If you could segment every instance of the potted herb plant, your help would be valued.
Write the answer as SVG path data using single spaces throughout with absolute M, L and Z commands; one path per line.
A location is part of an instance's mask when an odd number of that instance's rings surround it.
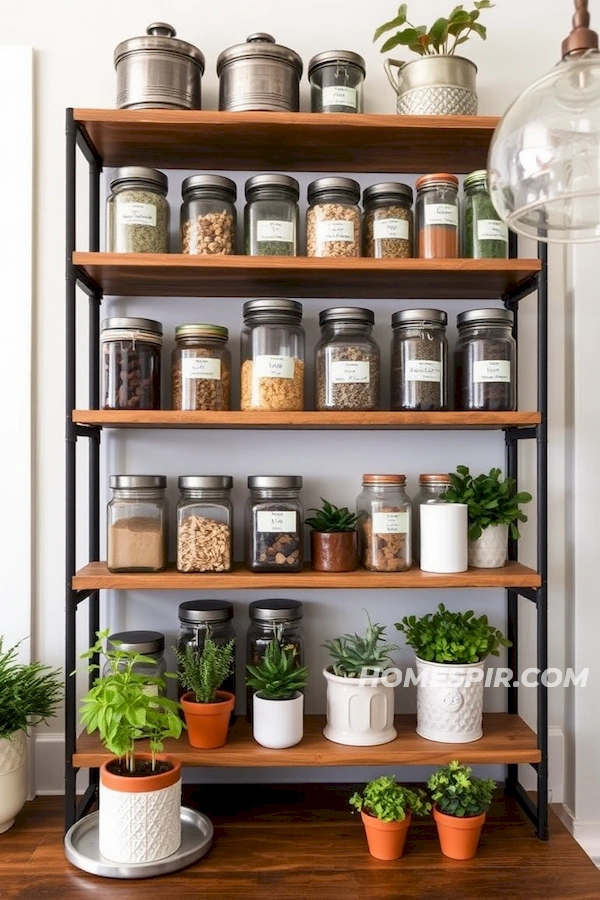
M 383 775 L 369 782 L 361 793 L 355 792 L 349 800 L 350 805 L 360 812 L 365 830 L 369 852 L 374 858 L 382 860 L 395 860 L 402 856 L 412 815 L 421 816 L 427 815 L 431 810 L 431 805 L 422 789 L 412 790 L 396 783 L 394 776 Z
M 394 724 L 394 684 L 384 672 L 391 664 L 390 654 L 399 648 L 384 641 L 385 627 L 371 622 L 367 614 L 367 626 L 364 636 L 348 634 L 326 641 L 324 645 L 332 660 L 331 665 L 322 670 L 327 682 L 327 722 L 323 733 L 326 738 L 337 743 L 353 746 L 367 746 L 383 744 L 395 739 L 396 735 Z
M 262 661 L 257 665 L 248 665 L 247 685 L 255 691 L 253 698 L 253 738 L 263 746 L 275 749 L 281 749 L 293 746 L 300 742 L 303 736 L 303 719 L 304 699 L 302 691 L 306 685 L 308 669 L 304 667 L 297 667 L 294 651 L 284 647 L 275 635 L 267 646 Z
M 453 743 L 466 743 L 482 738 L 484 671 L 485 660 L 489 656 L 499 656 L 499 646 L 508 647 L 510 643 L 499 630 L 490 625 L 486 616 L 475 617 L 473 611 L 452 612 L 439 603 L 437 611 L 420 617 L 408 616 L 394 626 L 404 634 L 408 645 L 415 651 L 417 667 L 417 733 L 428 740 Z
M 118 641 L 112 641 L 110 647 L 105 646 L 109 630 L 97 633 L 97 643 L 81 657 L 88 660 L 95 654 L 104 654 L 108 662 L 108 673 L 96 678 L 91 688 L 81 701 L 81 719 L 89 734 L 97 730 L 104 747 L 115 756 L 100 767 L 99 806 L 99 849 L 101 854 L 112 861 L 129 864 L 151 862 L 170 856 L 181 844 L 181 767 L 178 761 L 163 753 L 165 738 L 179 738 L 183 725 L 178 714 L 179 704 L 163 695 L 166 683 L 163 677 L 136 673 L 137 664 L 154 664 L 154 660 L 132 651 L 121 649 Z M 136 739 L 149 739 L 149 753 L 136 749 Z M 89 671 L 99 670 L 99 666 L 90 663 Z
M 319 571 L 343 572 L 356 570 L 358 563 L 358 537 L 357 526 L 360 516 L 351 512 L 346 507 L 340 508 L 321 497 L 322 505 L 320 509 L 312 508 L 316 515 L 305 520 L 311 529 L 311 560 L 313 569 Z
M 510 478 L 500 479 L 501 471 L 498 467 L 491 469 L 488 475 L 481 474 L 474 479 L 467 466 L 457 466 L 457 473 L 450 473 L 451 484 L 441 496 L 441 500 L 450 503 L 466 504 L 468 508 L 468 561 L 471 566 L 485 568 L 501 567 L 506 564 L 509 532 L 512 538 L 519 539 L 520 535 L 516 522 L 527 522 L 527 517 L 518 506 L 532 501 L 532 495 L 527 492 L 517 492 L 515 479 Z
M 421 57 L 410 62 L 387 58 L 384 67 L 388 78 L 397 95 L 397 113 L 413 115 L 477 115 L 476 74 L 478 69 L 472 61 L 455 53 L 474 33 L 485 41 L 488 31 L 479 21 L 481 10 L 492 8 L 491 0 L 475 0 L 472 10 L 466 11 L 463 4 L 456 6 L 447 17 L 439 17 L 430 27 L 409 23 L 406 2 L 400 5 L 396 16 L 375 30 L 374 42 L 390 31 L 394 32 L 382 45 L 381 52 L 386 53 L 398 47 L 404 47 Z M 395 77 L 393 69 L 398 69 Z
M 211 632 L 208 627 L 202 651 L 198 651 L 191 645 L 187 645 L 184 652 L 175 650 L 179 666 L 179 677 L 187 691 L 180 699 L 187 725 L 189 742 L 192 747 L 203 749 L 213 749 L 224 745 L 227 741 L 230 717 L 235 705 L 235 694 L 219 689 L 232 671 L 235 642 L 234 639 L 219 647 L 212 639 Z
M 28 728 L 47 722 L 55 713 L 63 694 L 59 670 L 54 670 L 37 662 L 21 664 L 18 660 L 18 644 L 6 650 L 2 647 L 4 639 L 0 636 L 0 834 L 8 830 L 14 823 L 15 817 L 22 808 L 27 798 L 28 782 L 27 747 Z
M 460 765 L 456 759 L 448 765 L 440 768 L 430 776 L 426 786 L 434 803 L 433 815 L 437 828 L 442 854 L 453 859 L 466 860 L 475 856 L 487 811 L 491 803 L 495 784 L 492 780 L 479 778 L 473 775 L 470 767 Z

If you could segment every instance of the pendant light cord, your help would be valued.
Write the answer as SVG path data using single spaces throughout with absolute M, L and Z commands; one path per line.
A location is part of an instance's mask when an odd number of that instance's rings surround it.
M 562 44 L 562 54 L 563 58 L 569 56 L 582 54 L 589 50 L 598 50 L 598 34 L 594 31 L 590 29 L 590 15 L 588 7 L 588 0 L 574 0 L 575 4 L 575 10 L 572 21 L 572 30 L 569 36 Z

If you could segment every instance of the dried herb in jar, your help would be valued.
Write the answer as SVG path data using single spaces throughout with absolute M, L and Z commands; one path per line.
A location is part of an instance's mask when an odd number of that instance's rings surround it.
M 111 193 L 107 200 L 106 212 L 107 252 L 140 253 L 167 253 L 169 249 L 169 205 L 166 197 L 168 184 L 167 177 L 160 171 L 144 167 L 129 166 L 118 169 L 111 183 Z
M 392 410 L 433 411 L 447 409 L 447 341 L 445 335 L 447 316 L 444 311 L 432 309 L 401 310 L 392 316 L 393 337 L 392 350 L 391 383 Z
M 503 259 L 508 257 L 508 229 L 495 210 L 488 191 L 486 170 L 477 170 L 466 177 L 464 181 L 465 196 L 462 207 L 463 215 L 463 257 L 479 259 Z

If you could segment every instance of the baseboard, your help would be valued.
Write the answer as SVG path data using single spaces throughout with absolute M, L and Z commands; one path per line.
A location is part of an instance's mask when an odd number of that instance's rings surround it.
M 64 795 L 65 741 L 63 734 L 38 733 L 35 737 L 34 746 L 31 750 L 35 768 L 35 793 L 39 795 Z
M 596 865 L 600 865 L 600 820 L 593 822 L 578 822 L 573 813 L 564 803 L 559 810 L 559 817 L 563 823 L 587 854 L 592 858 Z
M 548 731 L 549 787 L 549 803 L 562 803 L 564 798 L 565 738 L 562 728 L 558 726 L 551 726 Z M 521 771 L 521 782 L 524 788 L 529 791 L 535 791 L 537 787 L 536 774 L 530 766 L 522 766 Z

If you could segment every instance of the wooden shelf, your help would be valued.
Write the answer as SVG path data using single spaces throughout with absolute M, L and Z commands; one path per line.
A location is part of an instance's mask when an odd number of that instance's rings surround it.
M 180 573 L 171 565 L 164 571 L 156 573 L 110 573 L 104 561 L 95 561 L 78 570 L 72 580 L 72 587 L 76 590 L 110 589 L 115 590 L 179 590 L 326 589 L 362 590 L 381 589 L 491 588 L 514 587 L 538 588 L 541 583 L 540 577 L 534 570 L 516 562 L 510 562 L 504 567 L 496 569 L 469 568 L 465 573 L 451 574 L 439 574 L 427 573 L 415 568 L 399 573 L 378 573 L 361 569 L 346 573 L 330 573 L 314 571 L 307 566 L 301 572 L 267 573 L 249 572 L 241 563 L 236 563 L 231 573 Z
M 289 258 L 273 257 L 225 256 L 204 257 L 185 254 L 132 254 L 75 252 L 73 263 L 107 295 L 161 297 L 250 297 L 254 295 L 267 297 L 332 298 L 411 300 L 483 300 L 498 299 L 532 279 L 542 267 L 537 259 L 483 260 L 459 259 L 431 260 L 422 259 L 394 260 L 299 257 Z
M 185 731 L 180 740 L 166 740 L 165 751 L 175 757 L 185 766 L 232 767 L 353 766 L 436 765 L 446 764 L 457 757 L 465 764 L 494 763 L 537 763 L 541 757 L 534 732 L 518 716 L 501 713 L 484 715 L 484 736 L 478 741 L 466 744 L 449 744 L 429 741 L 416 735 L 414 715 L 396 716 L 397 737 L 393 742 L 373 747 L 352 747 L 333 743 L 324 738 L 322 731 L 325 724 L 325 716 L 306 716 L 305 721 L 305 734 L 301 743 L 285 750 L 271 750 L 260 746 L 253 740 L 250 725 L 244 717 L 238 717 L 231 729 L 228 742 L 224 747 L 213 750 L 198 750 L 190 747 Z M 81 767 L 98 767 L 112 755 L 104 749 L 96 735 L 82 734 L 78 740 L 73 765 Z M 147 749 L 144 742 L 139 741 L 139 750 Z

